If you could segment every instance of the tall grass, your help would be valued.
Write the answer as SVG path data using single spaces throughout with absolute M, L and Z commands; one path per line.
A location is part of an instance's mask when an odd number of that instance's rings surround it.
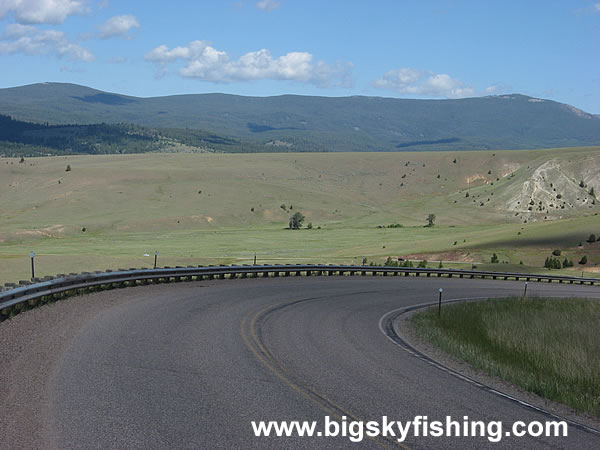
M 448 305 L 443 307 L 441 317 L 437 316 L 437 308 L 429 309 L 414 315 L 412 319 L 419 333 L 447 352 L 468 362 L 474 367 L 513 383 L 526 390 L 555 401 L 563 403 L 579 411 L 600 417 L 600 301 L 573 298 L 569 299 L 529 298 L 510 298 Z

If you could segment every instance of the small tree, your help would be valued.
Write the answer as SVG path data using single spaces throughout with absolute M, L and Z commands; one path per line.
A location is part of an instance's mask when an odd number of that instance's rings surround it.
M 589 192 L 589 195 L 593 197 L 595 197 L 595 192 L 593 187 L 592 186 Z
M 420 261 L 417 267 L 420 268 L 427 268 L 427 260 L 424 260 Z
M 588 256 L 584 255 L 579 262 L 579 264 L 583 265 L 587 264 L 588 260 L 587 261 L 587 257 Z
M 593 234 L 591 234 L 587 240 L 588 243 L 592 243 L 596 242 L 596 236 Z
M 296 230 L 301 228 L 302 226 L 303 221 L 305 220 L 305 216 L 299 212 L 296 212 L 289 220 L 289 229 L 293 229 Z
M 312 229 L 313 227 L 312 222 L 309 222 L 307 225 L 307 229 Z
M 561 250 L 557 249 L 553 250 L 552 254 L 555 256 L 560 256 L 561 254 Z
M 498 263 L 499 260 L 497 254 L 495 253 L 494 252 L 491 258 L 491 263 Z
M 436 218 L 436 215 L 434 214 L 429 214 L 427 217 L 427 223 L 426 227 L 432 227 L 434 226 L 434 222 Z
M 65 170 L 67 172 L 71 171 L 71 166 L 69 165 L 68 164 Z

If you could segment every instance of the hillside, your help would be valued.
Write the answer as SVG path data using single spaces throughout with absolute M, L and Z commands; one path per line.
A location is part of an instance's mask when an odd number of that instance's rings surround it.
M 247 152 L 266 151 L 257 146 L 234 139 L 198 130 L 189 130 L 169 128 L 150 128 L 126 123 L 112 124 L 78 124 L 56 125 L 20 121 L 0 114 L 0 156 L 16 157 L 21 156 L 42 156 L 80 154 L 112 154 L 186 151 L 191 152 Z
M 112 123 L 126 122 L 151 127 L 208 130 L 217 134 L 243 140 L 250 146 L 269 151 L 401 151 L 547 148 L 600 145 L 600 118 L 567 105 L 516 94 L 512 95 L 452 100 L 415 100 L 372 97 L 317 97 L 286 95 L 275 97 L 248 97 L 220 94 L 183 95 L 151 98 L 139 98 L 104 92 L 77 85 L 56 83 L 45 83 L 0 90 L 0 113 L 19 119 L 53 124 Z

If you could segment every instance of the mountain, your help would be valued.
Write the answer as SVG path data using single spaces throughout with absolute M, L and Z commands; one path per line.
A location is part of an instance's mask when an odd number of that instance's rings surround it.
M 221 94 L 205 94 L 142 98 L 105 92 L 78 85 L 58 83 L 43 83 L 0 90 L 0 114 L 9 115 L 16 119 L 55 124 L 131 123 L 151 127 L 204 130 L 246 142 L 250 148 L 270 151 L 391 151 L 549 148 L 600 145 L 600 118 L 564 104 L 517 94 L 452 100 L 419 100 L 356 96 L 350 97 L 322 97 L 287 95 L 272 97 L 249 97 Z

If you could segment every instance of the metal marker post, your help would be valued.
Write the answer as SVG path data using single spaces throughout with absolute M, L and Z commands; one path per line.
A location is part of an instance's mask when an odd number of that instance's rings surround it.
M 523 297 L 526 297 L 527 293 L 528 282 L 525 282 L 524 293 L 523 292 Z
M 35 277 L 35 275 L 34 260 L 35 254 L 32 250 L 29 254 L 31 261 L 31 276 L 32 282 Z
M 257 258 L 256 251 L 254 254 L 254 261 L 253 265 L 256 265 Z
M 156 250 L 154 253 L 154 269 L 158 268 L 157 267 L 157 259 L 158 253 Z
M 442 316 L 441 315 L 441 310 L 442 298 L 443 288 L 440 288 L 439 291 L 439 296 L 438 313 L 438 317 Z

